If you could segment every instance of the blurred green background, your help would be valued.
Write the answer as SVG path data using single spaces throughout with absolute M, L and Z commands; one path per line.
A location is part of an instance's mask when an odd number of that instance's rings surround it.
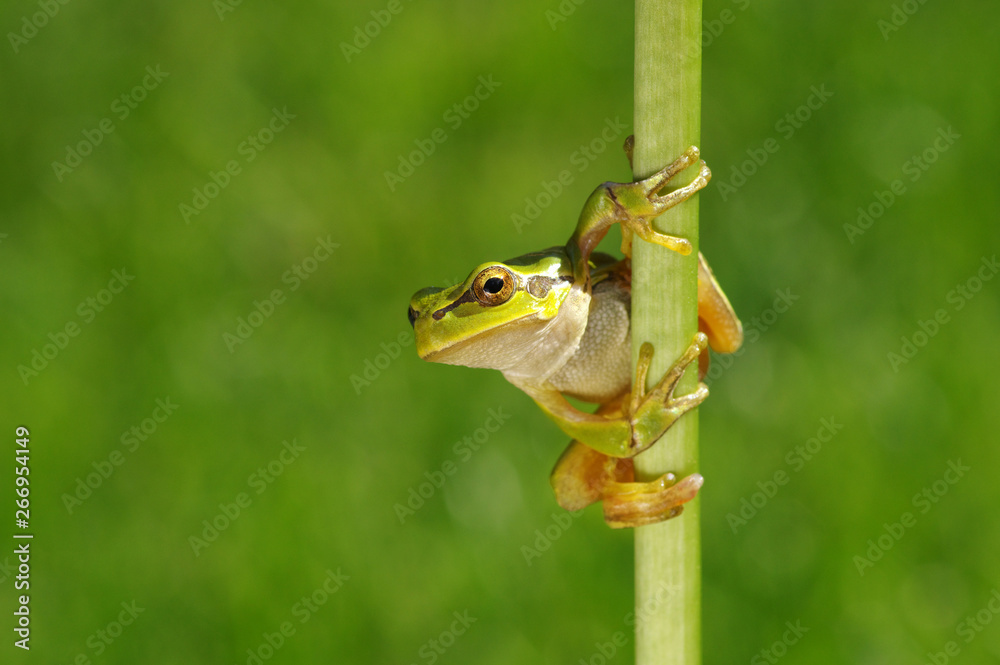
M 596 507 L 567 522 L 546 481 L 566 438 L 496 372 L 423 363 L 408 345 L 405 305 L 416 289 L 464 277 L 475 264 L 565 242 L 587 195 L 601 181 L 630 179 L 620 147 L 632 117 L 632 7 L 624 2 L 528 2 L 69 2 L 17 0 L 0 9 L 6 44 L 0 50 L 0 281 L 5 545 L 0 552 L 2 662 L 77 663 L 594 663 L 631 661 L 632 534 L 607 530 Z M 701 196 L 702 247 L 750 333 L 745 352 L 713 371 L 711 398 L 701 410 L 705 662 L 913 663 L 1000 660 L 998 500 L 997 299 L 997 173 L 1000 6 L 880 1 L 828 4 L 714 0 L 706 3 L 702 150 L 716 177 Z M 14 649 L 13 454 L 18 424 L 31 432 L 32 651 Z M 520 229 L 512 222 L 565 169 L 573 181 Z M 786 621 L 809 629 L 790 644 Z M 794 303 L 774 309 L 780 292 Z

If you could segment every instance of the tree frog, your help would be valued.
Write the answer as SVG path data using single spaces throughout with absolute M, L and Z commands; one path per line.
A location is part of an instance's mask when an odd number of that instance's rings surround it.
M 601 499 L 606 522 L 614 528 L 631 527 L 662 521 L 678 515 L 699 490 L 704 479 L 697 472 L 678 481 L 669 473 L 652 482 L 635 482 L 632 457 L 653 445 L 676 420 L 703 401 L 709 392 L 703 382 L 690 394 L 674 395 L 675 387 L 688 366 L 698 360 L 702 379 L 707 368 L 709 344 L 715 351 L 730 353 L 740 348 L 743 336 L 741 324 L 701 253 L 699 257 L 698 288 L 699 331 L 688 348 L 650 392 L 644 388 L 654 348 L 648 342 L 642 345 L 632 385 L 630 326 L 631 234 L 686 255 L 693 250 L 689 240 L 656 232 L 651 222 L 665 210 L 684 201 L 706 185 L 712 174 L 693 145 L 672 163 L 650 177 L 633 183 L 603 183 L 587 199 L 575 230 L 565 246 L 546 249 L 501 262 L 490 261 L 477 266 L 462 283 L 447 287 L 422 289 L 411 298 L 408 315 L 414 329 L 417 354 L 427 361 L 500 370 L 508 381 L 526 393 L 573 440 L 558 461 L 550 477 L 559 505 L 575 511 Z M 614 223 L 621 224 L 623 260 L 593 251 Z M 700 171 L 691 183 L 660 196 L 659 192 L 679 173 L 698 162 Z M 567 401 L 566 396 L 600 405 L 593 414 L 579 410 Z M 633 137 L 624 146 L 631 163 Z

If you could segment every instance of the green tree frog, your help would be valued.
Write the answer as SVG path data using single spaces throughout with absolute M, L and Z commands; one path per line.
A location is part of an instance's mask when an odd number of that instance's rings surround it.
M 631 234 L 686 255 L 693 250 L 689 240 L 656 232 L 651 221 L 705 186 L 712 174 L 693 145 L 672 163 L 650 177 L 633 183 L 602 183 L 586 201 L 575 230 L 565 246 L 546 249 L 501 262 L 491 261 L 477 266 L 462 283 L 445 288 L 424 288 L 411 298 L 408 316 L 414 328 L 417 354 L 427 361 L 500 370 L 508 381 L 528 394 L 572 440 L 553 470 L 550 479 L 560 506 L 575 511 L 601 499 L 606 522 L 613 527 L 631 527 L 662 521 L 678 515 L 704 482 L 697 472 L 678 481 L 669 473 L 652 482 L 635 482 L 632 457 L 653 445 L 676 420 L 703 401 L 709 392 L 702 382 L 692 394 L 674 395 L 674 389 L 687 367 L 698 359 L 702 378 L 707 368 L 709 344 L 715 351 L 730 353 L 738 349 L 743 339 L 742 325 L 703 257 L 699 254 L 698 293 L 699 330 L 691 344 L 651 391 L 646 392 L 646 377 L 654 349 L 646 342 L 641 349 L 632 385 L 630 325 Z M 593 251 L 614 223 L 622 226 L 624 260 Z M 691 183 L 662 195 L 658 194 L 679 173 L 698 162 L 701 171 Z M 593 414 L 579 410 L 567 401 L 566 396 L 600 405 Z M 624 145 L 631 162 L 633 138 Z

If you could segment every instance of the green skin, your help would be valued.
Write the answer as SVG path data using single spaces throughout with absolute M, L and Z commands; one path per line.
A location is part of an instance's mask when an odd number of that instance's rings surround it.
M 620 406 L 595 415 L 572 407 L 552 379 L 577 353 L 588 349 L 580 342 L 588 325 L 594 286 L 629 268 L 593 251 L 614 223 L 622 224 L 624 252 L 629 253 L 632 234 L 686 255 L 693 251 L 690 241 L 654 231 L 652 221 L 664 211 L 690 197 L 707 183 L 711 174 L 703 161 L 698 176 L 689 184 L 659 197 L 658 193 L 677 174 L 700 161 L 697 148 L 691 147 L 677 160 L 649 178 L 633 183 L 604 183 L 587 199 L 575 230 L 566 245 L 525 255 L 509 261 L 480 264 L 463 283 L 450 287 L 422 289 L 412 297 L 409 313 L 419 356 L 429 361 L 501 370 L 509 381 L 528 394 L 567 435 L 612 458 L 630 458 L 653 444 L 682 415 L 707 398 L 707 387 L 700 383 L 695 393 L 674 397 L 673 391 L 686 368 L 708 349 L 709 337 L 699 331 L 687 350 L 647 394 L 645 380 L 653 352 L 651 344 L 642 345 L 631 394 L 626 384 L 616 399 L 589 399 L 606 404 L 620 400 Z M 701 257 L 699 279 L 699 305 L 705 292 L 728 313 L 724 333 L 712 335 L 712 346 L 738 347 L 743 335 L 737 319 Z M 588 387 L 578 382 L 579 389 L 566 393 L 587 399 Z

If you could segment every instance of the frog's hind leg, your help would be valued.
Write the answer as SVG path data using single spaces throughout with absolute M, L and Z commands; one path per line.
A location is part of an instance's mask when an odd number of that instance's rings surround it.
M 572 441 L 557 462 L 549 478 L 558 502 L 565 510 L 576 511 L 602 499 L 614 484 L 630 481 L 635 477 L 631 458 L 614 458 L 599 452 L 578 441 Z
M 614 458 L 594 450 L 577 441 L 573 441 L 560 458 L 551 474 L 551 480 L 559 505 L 568 510 L 579 510 L 597 501 L 603 500 L 604 517 L 609 526 L 616 528 L 634 527 L 666 520 L 681 514 L 684 504 L 696 495 L 703 482 L 700 474 L 693 474 L 676 483 L 674 474 L 666 474 L 653 482 L 635 482 L 632 458 Z
M 695 497 L 703 483 L 703 477 L 699 474 L 692 474 L 678 482 L 673 474 L 669 473 L 651 482 L 616 482 L 610 484 L 604 497 L 604 517 L 609 526 L 616 528 L 636 527 L 666 520 L 680 515 L 683 509 L 683 505 Z

